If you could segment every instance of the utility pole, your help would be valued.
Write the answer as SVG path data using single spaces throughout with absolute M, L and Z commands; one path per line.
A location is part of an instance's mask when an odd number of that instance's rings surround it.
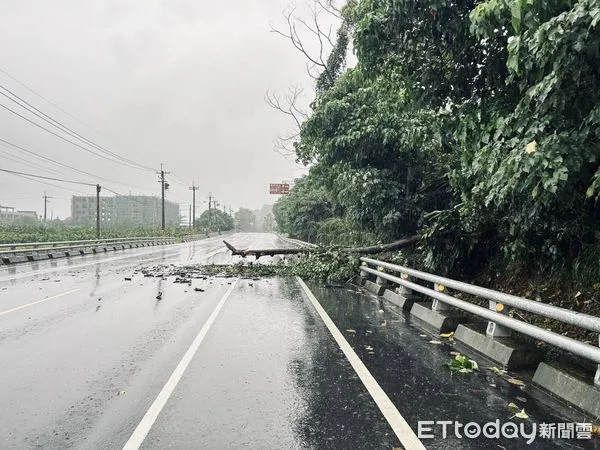
M 217 214 L 219 202 L 218 203 L 215 199 L 214 201 L 215 217 L 215 219 L 217 219 L 218 215 Z M 220 227 L 218 221 L 216 220 L 217 230 L 220 234 Z
M 44 224 L 46 224 L 47 218 L 47 206 L 49 199 L 53 198 L 48 196 L 47 195 L 45 191 L 44 193 Z
M 208 201 L 209 211 L 208 209 L 209 214 L 208 221 L 209 227 L 209 231 L 210 231 L 212 223 L 212 195 L 213 194 L 209 193 Z
M 189 227 L 191 230 L 192 226 L 192 206 L 190 203 L 189 208 Z
M 161 183 L 161 196 L 162 200 L 161 205 L 161 215 L 162 219 L 161 221 L 161 225 L 163 232 L 165 229 L 165 191 L 170 186 L 165 181 L 165 175 L 170 173 L 163 170 L 163 166 L 161 163 L 161 170 L 157 173 L 160 177 L 158 182 Z
M 195 228 L 195 222 L 196 214 L 195 210 L 196 206 L 196 201 L 195 199 L 196 195 L 196 191 L 200 188 L 196 186 L 195 187 L 195 182 L 193 182 L 192 187 L 188 188 L 193 192 L 192 212 L 192 226 L 194 230 Z
M 100 239 L 100 197 L 101 187 L 98 183 L 96 186 L 96 198 L 97 202 L 96 209 L 97 214 L 96 221 L 96 239 Z

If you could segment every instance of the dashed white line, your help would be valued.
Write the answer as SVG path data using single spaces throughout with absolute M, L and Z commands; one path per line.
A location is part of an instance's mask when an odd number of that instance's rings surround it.
M 223 296 L 199 332 L 170 377 L 124 446 L 123 450 L 134 450 L 140 447 L 177 385 L 198 349 L 225 303 L 233 291 L 239 279 L 237 278 Z
M 75 289 L 70 291 L 55 295 L 44 299 L 20 306 L 3 311 L 0 311 L 0 316 L 1 316 L 23 309 L 39 304 L 45 302 L 62 297 L 66 296 L 79 291 L 81 289 Z
M 335 340 L 384 416 L 401 443 L 406 449 L 413 450 L 425 450 L 424 446 L 417 436 L 402 416 L 384 391 L 355 352 L 310 290 L 300 277 L 296 277 L 297 281 L 322 319 Z

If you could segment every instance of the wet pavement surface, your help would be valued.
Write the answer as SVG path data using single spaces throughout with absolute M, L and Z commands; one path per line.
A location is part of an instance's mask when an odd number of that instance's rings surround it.
M 322 321 L 294 279 L 239 279 L 220 277 L 194 278 L 185 283 L 175 283 L 175 277 L 145 277 L 140 269 L 153 265 L 226 264 L 235 262 L 218 237 L 192 243 L 11 267 L 0 267 L 0 356 L 4 362 L 0 377 L 0 449 L 122 448 L 163 388 L 200 330 L 206 325 L 228 289 L 233 289 L 143 442 L 142 448 L 207 449 L 243 447 L 261 449 L 295 448 L 384 449 L 400 448 L 399 441 Z M 351 286 L 328 288 L 320 283 L 308 283 L 311 290 L 415 433 L 418 421 L 453 420 L 483 424 L 498 419 L 502 423 L 561 423 L 573 412 L 563 407 L 553 408 L 527 386 L 528 373 L 510 374 L 527 382 L 524 387 L 513 385 L 486 368 L 491 364 L 478 360 L 481 370 L 473 374 L 451 374 L 444 364 L 456 349 L 445 339 L 422 331 L 408 323 L 402 312 Z M 527 445 L 523 439 L 458 439 L 451 434 L 444 440 L 438 427 L 434 438 L 422 440 L 431 449 L 600 448 L 597 441 L 539 439 Z M 238 248 L 288 246 L 273 234 L 240 233 L 224 237 Z M 511 402 L 526 410 L 529 420 L 513 418 L 516 411 L 507 405 Z
M 303 300 L 299 287 L 294 280 L 273 279 L 256 282 L 241 280 L 185 375 L 145 442 L 143 449 L 188 448 L 191 442 L 198 448 L 227 448 L 242 447 L 260 449 L 295 448 L 391 448 L 400 446 L 395 436 L 335 342 L 330 339 L 328 331 Z
M 357 288 L 332 289 L 323 287 L 321 283 L 308 283 L 309 287 L 400 412 L 414 430 L 418 429 L 418 421 L 458 421 L 464 424 L 474 422 L 481 425 L 498 419 L 501 425 L 507 422 L 526 425 L 526 433 L 531 432 L 531 423 L 570 423 L 569 417 L 580 415 L 565 406 L 553 408 L 544 402 L 544 398 L 527 388 L 527 372 L 510 372 L 515 378 L 525 380 L 525 386 L 517 386 L 507 382 L 508 376 L 498 376 L 488 367 L 494 367 L 493 363 L 479 360 L 480 371 L 470 374 L 451 373 L 444 363 L 454 358 L 453 352 L 460 352 L 451 341 L 418 328 L 412 324 L 400 309 L 388 304 L 383 304 L 380 299 Z M 422 440 L 425 446 L 432 449 L 531 448 L 600 448 L 600 441 L 545 439 L 538 437 L 528 445 L 525 439 L 472 439 L 455 437 L 453 428 L 448 428 L 448 438 L 441 439 L 442 430 L 441 425 L 431 431 L 435 438 Z M 524 420 L 513 417 L 521 409 L 525 410 L 530 419 Z M 518 405 L 519 410 L 509 407 L 510 402 Z M 590 420 L 580 416 L 581 422 Z M 435 345 L 431 341 L 442 342 Z

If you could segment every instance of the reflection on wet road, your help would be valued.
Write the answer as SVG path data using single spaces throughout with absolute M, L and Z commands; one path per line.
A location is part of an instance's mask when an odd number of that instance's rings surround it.
M 235 263 L 218 237 L 192 243 L 49 263 L 0 269 L 0 355 L 5 364 L 0 372 L 0 393 L 4 407 L 0 411 L 0 448 L 70 448 L 103 449 L 122 448 L 139 429 L 143 430 L 142 448 L 209 449 L 242 447 L 262 449 L 295 448 L 400 448 L 402 444 L 295 279 L 241 279 L 209 277 L 182 284 L 171 278 L 145 277 L 139 270 L 141 266 L 161 264 Z M 308 286 L 343 335 L 415 432 L 418 420 L 507 421 L 513 413 L 507 406 L 509 402 L 524 404 L 532 421 L 562 422 L 560 413 L 552 413 L 532 395 L 485 372 L 469 376 L 452 376 L 443 366 L 453 348 L 428 343 L 433 338 L 407 324 L 401 312 L 381 307 L 378 300 L 349 288 L 327 288 L 315 282 Z M 523 448 L 520 441 L 475 441 L 451 438 L 423 441 L 427 448 Z M 285 246 L 276 235 L 241 233 L 226 237 L 238 248 Z M 527 448 L 585 448 L 581 444 L 574 446 L 542 440 Z
M 293 280 L 272 279 L 257 281 L 241 280 L 182 380 L 146 440 L 142 448 L 187 448 L 192 442 L 203 448 L 230 448 L 234 446 L 262 449 L 292 448 L 393 448 L 399 445 L 390 429 L 337 346 L 331 340 L 325 327 L 309 308 L 302 297 L 299 287 Z
M 418 429 L 418 421 L 457 421 L 463 424 L 474 422 L 482 425 L 497 420 L 502 424 L 512 421 L 531 427 L 532 423 L 554 423 L 569 422 L 561 409 L 553 410 L 522 387 L 513 385 L 487 369 L 494 363 L 478 361 L 482 371 L 471 374 L 452 374 L 443 364 L 453 358 L 451 353 L 457 350 L 450 342 L 436 335 L 432 335 L 414 327 L 400 309 L 390 306 L 385 307 L 377 297 L 350 289 L 336 289 L 326 288 L 317 283 L 308 283 L 309 287 L 373 375 L 414 430 Z M 597 442 L 570 440 L 537 439 L 528 445 L 524 439 L 459 439 L 449 432 L 447 439 L 441 439 L 441 428 L 437 428 L 436 439 L 422 440 L 428 449 L 535 448 L 600 448 Z M 514 403 L 525 409 L 530 419 L 526 421 L 514 417 L 516 411 L 507 405 Z

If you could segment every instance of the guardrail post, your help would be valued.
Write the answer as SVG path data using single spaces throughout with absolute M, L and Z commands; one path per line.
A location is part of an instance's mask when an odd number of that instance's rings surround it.
M 369 274 L 365 271 L 362 269 L 367 266 L 367 264 L 366 262 L 362 262 L 361 264 L 360 271 L 360 277 L 366 280 L 367 278 L 368 280 Z
M 486 335 L 492 338 L 505 337 L 511 336 L 511 332 L 508 328 L 501 326 L 496 323 L 492 321 L 488 321 L 486 332 Z M 504 304 L 489 300 L 489 309 L 503 315 L 508 315 L 508 308 Z
M 381 286 L 386 286 L 388 285 L 388 281 L 385 279 L 379 276 L 377 276 L 376 280 L 376 284 L 380 285 Z M 385 269 L 382 267 L 377 267 L 377 270 L 380 272 L 385 272 Z
M 432 311 L 441 312 L 453 310 L 451 306 L 437 299 L 433 299 L 432 303 L 431 308 Z M 434 290 L 440 292 L 445 292 L 445 286 L 442 286 L 444 285 L 438 283 L 434 283 Z
M 598 364 L 594 380 L 594 385 L 599 388 L 600 388 L 600 364 Z M 600 348 L 600 335 L 598 338 L 598 344 Z
M 407 298 L 411 297 L 413 294 L 413 290 L 402 285 L 399 285 L 396 289 L 396 293 L 401 295 Z M 401 273 L 400 275 L 401 279 L 406 280 L 410 280 L 410 276 L 409 275 L 405 273 Z
M 359 277 L 357 280 L 358 285 L 363 286 L 367 285 L 366 284 L 369 279 L 369 273 L 364 270 L 364 268 L 368 267 L 368 264 L 366 262 L 362 262 L 360 266 L 360 272 Z

